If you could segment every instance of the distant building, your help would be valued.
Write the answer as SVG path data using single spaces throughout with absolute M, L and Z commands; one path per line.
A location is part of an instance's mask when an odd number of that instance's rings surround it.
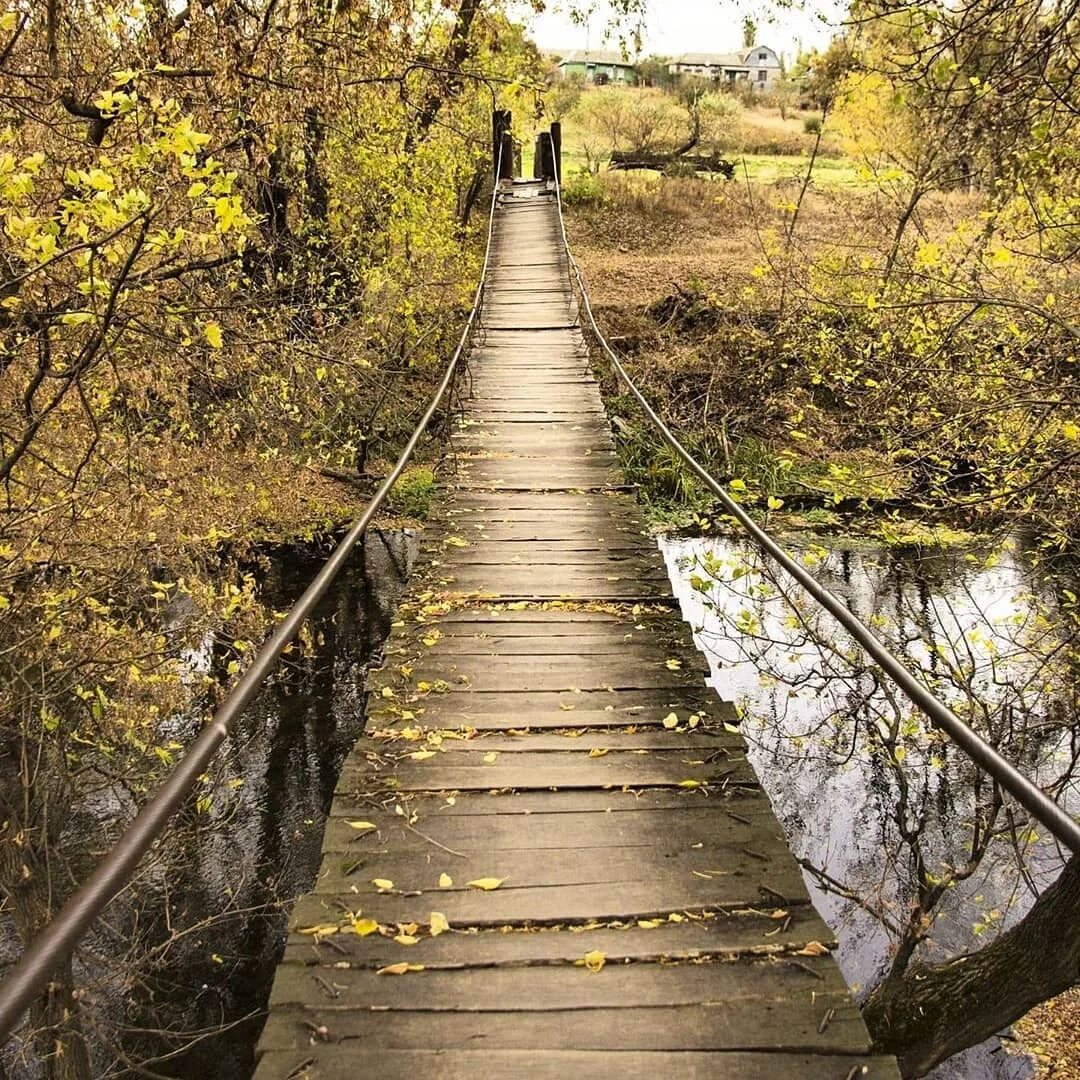
M 772 88 L 781 76 L 781 64 L 778 56 L 772 49 L 765 46 L 755 46 L 745 52 L 721 54 L 699 53 L 687 53 L 673 58 L 668 69 L 672 75 L 693 75 L 709 79 L 719 83 L 750 82 L 755 88 L 763 91 Z
M 558 64 L 558 70 L 561 78 L 577 77 L 589 82 L 604 83 L 612 82 L 623 83 L 634 83 L 636 79 L 635 66 L 623 58 L 622 54 L 616 51 L 595 50 L 574 51 L 563 57 Z

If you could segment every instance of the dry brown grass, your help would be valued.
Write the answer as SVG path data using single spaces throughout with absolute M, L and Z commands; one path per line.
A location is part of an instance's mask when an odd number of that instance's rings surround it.
M 1036 1077 L 1040 1080 L 1080 1080 L 1080 985 L 1055 998 L 1036 1007 L 1015 1025 L 1015 1030 L 1027 1052 L 1036 1060 Z
M 786 117 L 781 115 L 779 108 L 762 107 L 743 108 L 730 134 L 722 143 L 722 149 L 748 154 L 768 154 L 791 155 L 810 154 L 817 136 L 804 130 L 806 121 L 812 117 L 820 120 L 820 114 L 788 110 Z M 826 132 L 822 139 L 819 153 L 828 156 L 839 156 L 842 151 L 839 143 Z
M 787 179 L 765 184 L 695 178 L 664 178 L 644 173 L 605 173 L 599 178 L 606 198 L 602 205 L 568 207 L 567 226 L 572 247 L 586 275 L 593 298 L 600 306 L 639 309 L 673 293 L 673 285 L 691 283 L 732 303 L 744 302 L 741 292 L 760 283 L 754 269 L 765 265 L 785 235 L 788 223 L 787 209 L 799 196 L 800 182 Z M 805 254 L 820 255 L 831 247 L 883 258 L 895 209 L 886 195 L 869 190 L 819 190 L 811 186 L 801 206 L 796 241 Z M 977 198 L 957 193 L 940 193 L 924 200 L 918 227 L 929 238 L 948 233 L 962 217 L 974 220 L 982 206 Z M 751 302 L 772 301 L 770 295 L 756 295 Z

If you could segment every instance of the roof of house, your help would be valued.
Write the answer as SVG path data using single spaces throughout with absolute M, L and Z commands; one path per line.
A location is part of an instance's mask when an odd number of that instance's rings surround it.
M 614 50 L 579 50 L 568 53 L 562 57 L 560 64 L 602 64 L 619 66 L 631 68 L 635 65 L 630 61 L 624 58 L 622 53 Z
M 687 53 L 674 57 L 671 62 L 678 65 L 695 66 L 744 67 L 750 65 L 755 52 L 766 48 L 772 55 L 773 51 L 766 46 L 755 45 L 752 49 L 737 53 Z

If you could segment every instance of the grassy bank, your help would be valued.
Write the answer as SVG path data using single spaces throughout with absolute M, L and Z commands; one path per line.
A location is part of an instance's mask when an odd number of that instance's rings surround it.
M 933 530 L 983 530 L 1020 523 L 1052 525 L 1058 546 L 1072 537 L 1079 506 L 1064 473 L 1076 429 L 1068 405 L 1074 371 L 1053 348 L 1065 340 L 1039 311 L 1046 284 L 1032 276 L 1032 265 L 994 266 L 990 257 L 971 269 L 981 298 L 996 290 L 1002 305 L 978 300 L 958 310 L 921 291 L 945 265 L 895 277 L 892 297 L 873 286 L 887 257 L 892 197 L 863 183 L 821 184 L 824 168 L 800 202 L 797 234 L 788 239 L 800 185 L 785 180 L 732 182 L 608 174 L 567 184 L 570 240 L 587 276 L 600 322 L 650 397 L 683 438 L 737 497 L 777 520 L 869 528 L 893 540 L 925 538 Z M 622 461 L 659 516 L 689 527 L 707 521 L 714 507 L 604 374 L 609 401 L 620 422 Z M 979 195 L 940 193 L 925 200 L 912 258 L 945 251 L 982 221 L 987 206 Z

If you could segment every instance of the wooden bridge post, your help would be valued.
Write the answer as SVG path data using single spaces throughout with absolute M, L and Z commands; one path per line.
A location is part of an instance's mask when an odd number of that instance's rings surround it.
M 562 141 L 561 122 L 555 121 L 551 123 L 550 131 L 553 154 L 553 161 L 554 175 L 561 186 L 563 181 L 562 162 Z
M 513 176 L 513 144 L 510 132 L 512 124 L 512 113 L 508 110 L 494 110 L 493 115 L 493 136 L 492 151 L 493 171 L 496 181 Z M 509 140 L 509 153 L 507 153 L 507 144 Z
M 550 132 L 542 132 L 539 136 L 538 144 L 539 172 L 539 177 L 543 179 L 555 179 L 555 170 L 553 150 L 553 140 Z
M 513 134 L 507 129 L 502 136 L 501 166 L 499 180 L 512 179 L 514 175 L 514 161 L 515 151 Z
M 542 164 L 542 158 L 541 137 L 539 134 L 535 137 L 534 144 L 533 166 L 532 175 L 534 179 L 540 179 L 542 176 L 541 168 Z

